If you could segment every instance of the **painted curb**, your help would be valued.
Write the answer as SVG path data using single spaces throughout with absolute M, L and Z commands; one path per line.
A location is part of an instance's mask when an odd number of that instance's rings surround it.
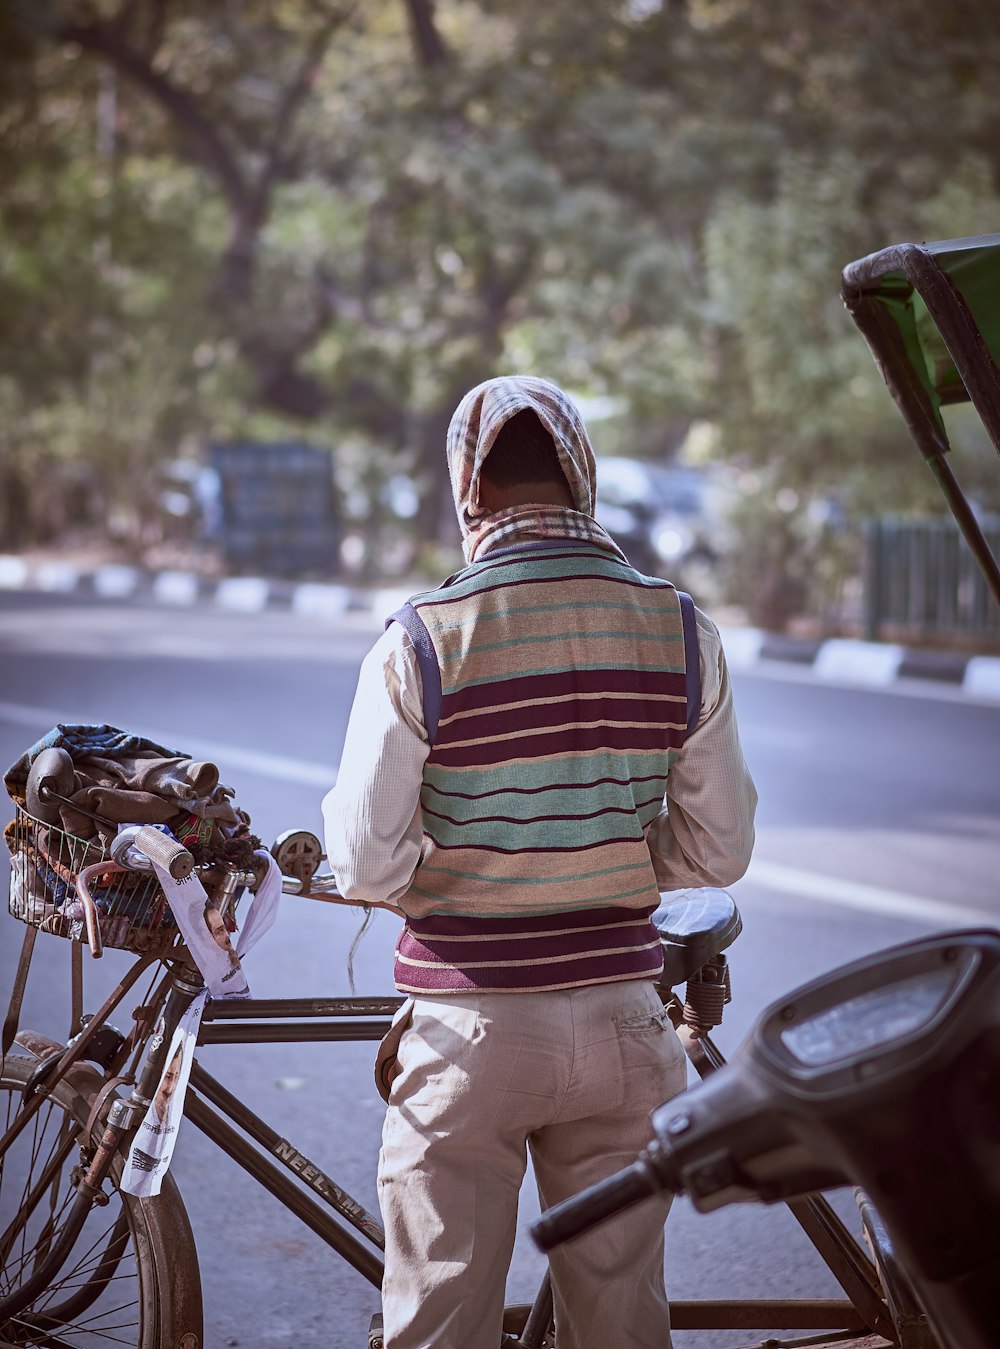
M 252 613 L 281 608 L 318 621 L 333 621 L 349 613 L 370 615 L 377 620 L 387 617 L 409 598 L 410 590 L 395 587 L 371 590 L 324 582 L 295 583 L 258 577 L 230 577 L 213 581 L 183 570 L 146 571 L 117 564 L 88 569 L 60 559 L 32 564 L 15 555 L 0 555 L 0 590 L 76 593 L 106 600 L 153 601 L 178 608 L 206 603 L 234 613 Z M 841 638 L 818 640 L 796 638 L 752 628 L 719 627 L 728 664 L 735 671 L 748 671 L 761 662 L 794 663 L 831 682 L 885 689 L 900 680 L 917 679 L 952 685 L 971 697 L 1000 701 L 1000 656 L 968 654 Z

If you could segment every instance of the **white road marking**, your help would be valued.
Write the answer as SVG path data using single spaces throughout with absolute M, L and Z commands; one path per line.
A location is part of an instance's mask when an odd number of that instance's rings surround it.
M 998 926 L 998 916 L 985 910 L 951 904 L 880 887 L 873 886 L 754 858 L 747 872 L 746 880 L 777 891 L 810 900 L 818 900 L 857 910 L 925 921 L 948 927 L 963 924 Z
M 219 765 L 224 780 L 235 767 L 260 776 L 303 785 L 331 788 L 337 778 L 337 767 L 285 756 L 250 750 L 245 747 L 182 733 L 169 732 L 144 726 L 141 733 L 148 738 L 170 747 L 177 741 L 188 752 L 211 759 Z M 70 710 L 57 711 L 42 707 L 0 702 L 0 721 L 30 728 L 40 734 L 61 723 L 65 724 L 94 722 L 95 718 Z

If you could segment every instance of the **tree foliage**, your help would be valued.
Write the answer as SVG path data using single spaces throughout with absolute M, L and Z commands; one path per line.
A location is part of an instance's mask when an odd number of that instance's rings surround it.
M 918 465 L 867 354 L 837 300 L 839 270 L 848 260 L 902 238 L 956 236 L 996 225 L 1000 150 L 992 76 L 1000 51 L 1000 19 L 973 1 L 885 0 L 877 7 L 820 0 L 635 0 L 587 5 L 519 0 L 231 0 L 17 0 L 0 10 L 3 212 L 0 233 L 2 467 L 7 533 L 35 534 L 62 523 L 38 483 L 66 481 L 82 516 L 89 482 L 98 500 L 144 500 L 155 464 L 186 438 L 293 431 L 329 442 L 359 484 L 405 471 L 419 486 L 421 534 L 436 537 L 446 499 L 442 437 L 451 409 L 469 385 L 500 370 L 530 367 L 580 391 L 624 399 L 630 440 L 644 452 L 670 454 L 693 420 L 714 424 L 716 450 L 753 473 L 762 502 L 779 482 L 799 498 L 834 494 L 846 512 L 927 501 Z

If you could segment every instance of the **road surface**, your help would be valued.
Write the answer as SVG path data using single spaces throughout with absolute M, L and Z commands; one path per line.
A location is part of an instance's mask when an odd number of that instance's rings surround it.
M 793 986 L 852 957 L 925 932 L 1000 917 L 1000 774 L 1000 705 L 972 701 L 953 690 L 912 684 L 883 691 L 828 685 L 794 667 L 760 667 L 734 678 L 745 748 L 760 794 L 758 846 L 751 872 L 734 889 L 745 930 L 731 954 L 735 999 L 716 1038 L 726 1053 L 733 1051 L 760 1009 Z M 335 775 L 358 664 L 377 632 L 370 618 L 355 615 L 319 624 L 285 613 L 244 614 L 0 592 L 0 761 L 5 767 L 56 721 L 106 721 L 217 761 L 265 839 L 289 827 L 320 829 L 319 801 Z M 374 1291 L 187 1124 L 173 1166 L 191 1212 L 205 1279 L 207 1346 L 363 1346 Z M 372 1046 L 205 1047 L 202 1062 L 363 1203 L 376 1207 L 374 1179 L 382 1105 L 371 1081 Z M 668 1275 L 672 1296 L 837 1296 L 832 1280 L 783 1210 L 734 1210 L 702 1218 L 681 1202 L 668 1225 Z M 251 984 L 258 997 L 347 993 L 346 955 L 361 918 L 356 912 L 287 897 L 277 925 L 247 961 Z M 68 946 L 58 938 L 42 937 L 23 1022 L 60 1036 L 68 1018 Z M 395 921 L 380 914 L 362 941 L 354 965 L 359 992 L 390 993 Z M 508 1298 L 529 1300 L 542 1263 L 522 1231 L 536 1208 L 527 1189 Z M 6 913 L 0 915 L 0 989 L 8 989 L 22 930 Z M 127 958 L 111 951 L 91 972 L 91 1008 L 101 988 L 119 976 Z M 731 1344 L 734 1337 L 678 1336 L 675 1346 Z

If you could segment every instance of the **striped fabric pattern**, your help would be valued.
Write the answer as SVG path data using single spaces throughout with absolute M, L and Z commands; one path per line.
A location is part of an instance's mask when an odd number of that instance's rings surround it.
M 643 576 L 593 542 L 565 541 L 542 548 L 536 544 L 488 555 L 438 589 L 412 600 L 440 668 L 440 712 L 420 794 L 425 834 L 420 865 L 403 905 L 410 916 L 397 950 L 396 981 L 401 991 L 567 988 L 587 983 L 656 975 L 660 968 L 660 945 L 648 917 L 660 901 L 644 832 L 661 809 L 671 762 L 683 743 L 686 727 L 685 647 L 679 599 L 670 583 Z
M 475 991 L 533 992 L 656 976 L 663 967 L 659 937 L 649 920 L 652 911 L 611 907 L 510 920 L 433 917 L 409 920 L 396 946 L 395 979 L 401 991 L 426 994 Z
M 550 382 L 534 376 L 511 375 L 487 380 L 467 393 L 450 421 L 446 446 L 449 472 L 466 560 L 472 561 L 513 537 L 596 539 L 624 561 L 616 545 L 593 518 L 595 487 L 595 457 L 580 411 L 570 396 Z M 527 505 L 489 515 L 479 503 L 479 474 L 499 432 L 509 417 L 530 408 L 551 436 L 573 500 L 573 507 Z

